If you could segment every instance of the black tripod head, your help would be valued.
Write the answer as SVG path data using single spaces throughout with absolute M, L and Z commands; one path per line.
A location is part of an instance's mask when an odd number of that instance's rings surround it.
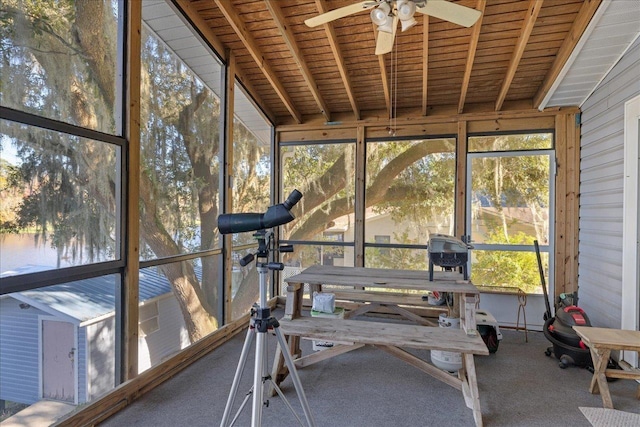
M 221 234 L 237 233 L 249 231 L 257 231 L 252 235 L 258 242 L 258 250 L 256 253 L 247 255 L 240 260 L 240 265 L 244 267 L 257 258 L 257 263 L 258 267 L 265 267 L 271 270 L 283 270 L 284 266 L 282 263 L 268 262 L 269 256 L 269 252 L 275 250 L 273 243 L 273 231 L 267 231 L 267 229 L 288 223 L 295 218 L 290 211 L 297 202 L 302 198 L 302 194 L 298 190 L 294 189 L 283 203 L 269 207 L 265 213 L 251 213 L 223 214 L 218 217 L 218 228 Z M 280 252 L 293 252 L 293 245 L 281 245 L 276 249 Z M 260 259 L 264 260 L 262 263 Z
M 258 241 L 258 248 L 257 252 L 247 255 L 240 260 L 239 264 L 243 267 L 249 264 L 256 258 L 258 267 L 265 267 L 270 270 L 276 270 L 280 271 L 284 269 L 284 264 L 279 262 L 268 262 L 270 251 L 277 251 L 281 253 L 294 251 L 293 245 L 280 245 L 276 248 L 274 247 L 273 238 L 273 231 L 259 230 L 253 234 L 254 238 Z M 265 260 L 262 262 L 259 260 L 261 259 Z

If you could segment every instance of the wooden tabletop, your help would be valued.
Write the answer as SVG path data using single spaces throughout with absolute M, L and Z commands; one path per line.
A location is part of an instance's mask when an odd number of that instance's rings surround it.
M 601 348 L 607 348 L 619 350 L 625 350 L 640 351 L 640 331 L 614 329 L 608 328 L 601 328 L 581 326 L 572 326 L 576 332 L 583 340 L 587 346 L 593 346 Z
M 302 283 L 325 285 L 361 286 L 372 288 L 409 289 L 416 290 L 479 294 L 478 290 L 470 281 L 462 279 L 462 274 L 455 272 L 434 272 L 434 281 L 429 281 L 429 272 L 425 270 L 408 270 L 353 267 L 327 266 L 314 265 L 295 275 L 285 279 L 286 283 Z

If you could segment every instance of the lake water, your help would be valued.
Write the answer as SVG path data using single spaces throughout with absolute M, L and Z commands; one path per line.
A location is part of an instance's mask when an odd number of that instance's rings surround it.
M 56 249 L 52 248 L 49 241 L 45 241 L 34 234 L 0 234 L 0 274 L 26 266 L 48 267 L 50 269 L 58 268 L 57 253 Z M 60 260 L 60 267 L 68 267 L 73 265 L 69 260 Z

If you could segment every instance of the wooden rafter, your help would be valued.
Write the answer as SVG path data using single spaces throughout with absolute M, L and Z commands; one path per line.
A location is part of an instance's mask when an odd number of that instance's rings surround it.
M 299 111 L 295 107 L 293 102 L 270 66 L 266 61 L 254 38 L 246 28 L 244 24 L 230 2 L 223 0 L 215 0 L 215 3 L 223 14 L 231 27 L 242 42 L 281 100 L 291 115 L 298 124 L 302 123 L 302 117 Z
M 373 25 L 364 13 L 355 13 L 325 24 L 325 28 L 309 29 L 302 21 L 355 1 L 306 0 L 297 7 L 285 7 L 276 0 L 210 1 L 174 0 L 174 4 L 186 10 L 191 21 L 196 22 L 188 8 L 201 18 L 196 26 L 214 49 L 233 49 L 237 60 L 237 77 L 270 119 L 277 125 L 292 125 L 296 123 L 290 111 L 294 107 L 305 122 L 343 123 L 350 120 L 360 121 L 387 116 L 389 105 L 399 109 L 391 115 L 423 117 L 455 113 L 495 112 L 534 107 L 534 96 L 542 89 L 538 108 L 545 105 L 562 71 L 561 63 L 571 57 L 570 52 L 592 14 L 584 12 L 603 4 L 603 0 L 557 0 L 544 2 L 527 0 L 465 1 L 465 6 L 480 9 L 487 14 L 471 28 L 464 28 L 433 17 L 420 16 L 420 26 L 399 37 L 399 72 L 393 79 L 401 88 L 412 87 L 412 92 L 393 101 L 393 89 L 388 58 L 370 56 L 373 52 L 357 52 L 359 46 L 373 46 Z M 241 28 L 252 34 L 259 51 L 247 49 Z M 565 46 L 546 87 L 540 88 L 564 42 Z M 264 76 L 274 76 L 262 62 L 268 63 L 286 91 Z M 329 113 L 318 101 L 323 98 L 330 111 L 331 120 L 326 120 Z M 370 71 L 370 60 L 379 61 L 375 72 Z M 205 35 L 209 31 L 219 37 L 219 41 Z M 185 55 L 192 55 L 195 51 L 186 46 Z M 279 7 L 283 18 L 274 10 Z M 348 32 L 343 38 L 341 28 Z
M 592 18 L 603 0 L 585 0 L 568 34 L 560 48 L 551 67 L 547 73 L 543 82 L 533 99 L 533 104 L 534 108 L 538 108 L 548 93 L 577 44 Z
M 422 115 L 425 116 L 427 115 L 427 107 L 428 105 L 427 100 L 428 78 L 428 67 L 429 57 L 428 53 L 429 43 L 429 15 L 424 15 L 423 22 L 423 53 L 422 70 L 423 68 L 422 77 L 423 86 L 422 93 Z
M 530 0 L 529 6 L 522 27 L 521 32 L 519 37 L 506 74 L 501 87 L 496 103 L 495 110 L 498 111 L 501 109 L 516 72 L 539 13 L 543 4 L 543 0 Z
M 482 12 L 482 14 L 478 20 L 474 25 L 469 46 L 461 92 L 459 101 L 458 110 L 459 114 L 463 113 L 467 93 L 475 56 L 480 33 L 484 12 L 486 4 L 486 0 L 478 0 L 476 9 Z
M 351 81 L 343 57 L 341 50 L 338 43 L 334 28 L 331 24 L 328 23 L 323 25 L 330 45 L 333 56 L 344 86 L 356 120 L 360 120 L 360 110 L 353 91 Z M 326 2 L 323 0 L 316 0 L 316 5 L 320 14 L 327 12 Z
M 213 48 L 223 61 L 228 61 L 226 48 L 200 14 L 195 10 L 190 2 L 186 0 L 175 0 L 176 4 L 189 19 L 198 30 L 207 43 Z M 254 100 L 270 121 L 275 123 L 276 117 L 269 106 L 261 99 L 256 96 L 258 92 L 253 86 L 251 82 L 245 75 L 243 71 L 237 68 L 235 70 L 238 79 L 249 93 L 251 93 Z
M 221 57 L 225 62 L 227 59 L 225 53 L 226 49 L 224 45 L 214 33 L 213 31 L 198 12 L 188 0 L 174 0 L 174 2 L 189 19 L 193 24 L 202 34 L 206 40 Z
M 266 0 L 265 4 L 281 34 L 292 55 L 293 59 L 297 64 L 304 79 L 321 112 L 327 121 L 331 121 L 331 113 L 326 103 L 318 90 L 317 85 L 301 52 L 295 39 L 295 37 L 290 28 L 285 22 L 285 18 L 279 5 L 273 0 Z
M 262 99 L 258 97 L 257 93 L 258 93 L 251 81 L 246 75 L 244 71 L 236 67 L 235 72 L 236 72 L 236 76 L 239 81 L 250 94 L 251 94 L 252 98 L 271 122 L 276 123 L 276 116 L 268 105 Z

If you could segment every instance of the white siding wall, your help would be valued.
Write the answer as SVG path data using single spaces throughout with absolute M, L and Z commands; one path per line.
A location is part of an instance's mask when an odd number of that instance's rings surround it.
M 162 296 L 156 300 L 159 305 L 158 312 L 158 329 L 145 337 L 139 340 L 139 373 L 161 362 L 185 348 L 190 344 L 186 328 L 178 302 L 173 294 L 169 293 Z
M 9 297 L 0 300 L 0 399 L 27 404 L 31 404 L 39 400 L 39 376 L 38 315 L 47 314 L 33 307 L 23 309 L 19 308 L 20 301 Z
M 623 185 L 624 115 L 624 102 L 640 94 L 640 39 L 637 39 L 630 49 L 582 106 L 581 151 L 579 258 L 579 304 L 587 313 L 593 326 L 619 328 L 621 323 Z
M 77 393 L 78 403 L 83 403 L 87 401 L 87 349 L 86 343 L 87 335 L 87 327 L 77 327 L 76 360 L 77 365 L 78 363 L 78 374 Z
M 114 388 L 115 384 L 115 318 L 111 316 L 106 319 L 88 326 L 82 329 L 86 331 L 89 362 L 86 365 L 86 376 L 80 380 L 81 386 L 85 386 L 85 394 L 80 396 L 89 401 L 96 399 Z

